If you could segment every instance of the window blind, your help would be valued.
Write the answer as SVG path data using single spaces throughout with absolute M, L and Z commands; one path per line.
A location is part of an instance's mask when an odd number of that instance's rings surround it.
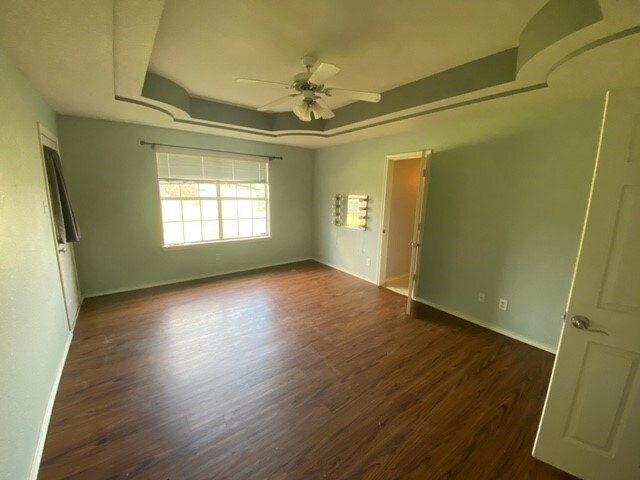
M 211 156 L 168 153 L 158 152 L 156 156 L 158 173 L 158 178 L 171 181 L 183 180 L 199 182 L 259 183 L 267 183 L 268 160 L 235 158 L 229 156 Z

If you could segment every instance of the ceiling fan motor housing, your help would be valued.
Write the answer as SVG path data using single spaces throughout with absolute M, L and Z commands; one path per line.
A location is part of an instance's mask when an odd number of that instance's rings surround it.
M 309 79 L 312 73 L 307 71 L 308 72 L 302 72 L 294 76 L 293 88 L 299 92 L 310 91 L 317 91 L 319 88 L 319 86 L 311 83 L 310 84 Z

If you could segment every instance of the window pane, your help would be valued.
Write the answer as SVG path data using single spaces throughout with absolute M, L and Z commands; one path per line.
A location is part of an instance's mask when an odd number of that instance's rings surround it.
M 237 187 L 237 197 L 243 197 L 247 198 L 251 197 L 251 185 L 249 184 L 238 184 Z
M 200 183 L 196 180 L 166 180 L 163 176 L 158 180 L 163 226 L 164 244 L 168 245 L 264 236 L 267 234 L 268 201 L 266 197 L 269 189 L 266 183 L 217 183 L 219 182 L 232 182 L 233 172 L 216 180 L 210 178 Z M 196 176 L 188 176 L 187 178 L 196 178 Z M 196 162 L 201 170 L 200 163 Z
M 236 197 L 236 185 L 234 184 L 222 184 L 220 185 L 221 195 L 223 197 Z
M 266 193 L 265 184 L 253 184 L 251 185 L 252 189 L 252 197 L 255 198 L 264 198 Z
M 238 229 L 239 237 L 251 237 L 252 235 L 252 220 L 248 219 L 250 220 L 239 220 L 238 223 Z
M 201 204 L 202 220 L 218 220 L 218 200 L 201 200 Z
M 263 236 L 267 234 L 266 223 L 266 219 L 256 219 L 254 220 L 253 221 L 253 236 Z
M 184 243 L 183 231 L 181 222 L 176 222 L 174 223 L 163 223 L 164 237 L 164 241 L 165 245 L 171 244 Z
M 238 236 L 238 224 L 237 220 L 223 220 L 223 239 L 235 238 L 239 237 Z
M 184 228 L 185 242 L 197 242 L 202 240 L 202 235 L 201 222 L 198 221 L 194 222 L 184 222 Z
M 203 236 L 203 240 L 219 240 L 219 225 L 217 221 L 203 221 L 202 224 Z
M 222 219 L 237 219 L 237 200 L 222 200 Z M 223 229 L 224 231 L 224 226 Z
M 266 201 L 262 200 L 254 200 L 252 203 L 253 210 L 252 214 L 253 218 L 266 218 Z
M 180 186 L 177 184 L 167 183 L 163 182 L 159 182 L 160 196 L 164 198 L 178 198 L 180 195 Z
M 199 184 L 199 193 L 200 197 L 217 197 L 217 189 L 215 184 Z
M 183 217 L 184 221 L 196 220 L 200 220 L 201 216 L 200 209 L 200 200 L 183 200 L 182 203 L 183 213 Z
M 198 197 L 198 184 L 194 183 L 182 183 L 181 185 L 180 183 L 181 196 L 184 197 Z
M 180 200 L 164 200 L 164 198 L 161 202 L 162 206 L 162 217 L 164 222 L 173 221 L 182 221 L 182 213 L 181 209 Z
M 251 219 L 252 217 L 252 209 L 251 200 L 238 200 L 237 202 L 238 214 L 238 218 Z

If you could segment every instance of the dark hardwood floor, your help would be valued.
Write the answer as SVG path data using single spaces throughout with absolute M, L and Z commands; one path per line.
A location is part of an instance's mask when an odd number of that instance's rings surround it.
M 412 318 L 404 315 L 405 297 L 310 261 L 280 268 L 90 299 L 84 302 L 55 404 L 39 479 L 234 479 L 545 479 L 572 478 L 530 457 L 554 356 L 425 306 Z

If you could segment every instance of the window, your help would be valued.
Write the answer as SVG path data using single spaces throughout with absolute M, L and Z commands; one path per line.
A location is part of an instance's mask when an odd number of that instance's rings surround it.
M 164 153 L 157 153 L 158 178 L 162 216 L 164 242 L 165 246 L 265 237 L 269 236 L 268 162 L 233 158 Z

